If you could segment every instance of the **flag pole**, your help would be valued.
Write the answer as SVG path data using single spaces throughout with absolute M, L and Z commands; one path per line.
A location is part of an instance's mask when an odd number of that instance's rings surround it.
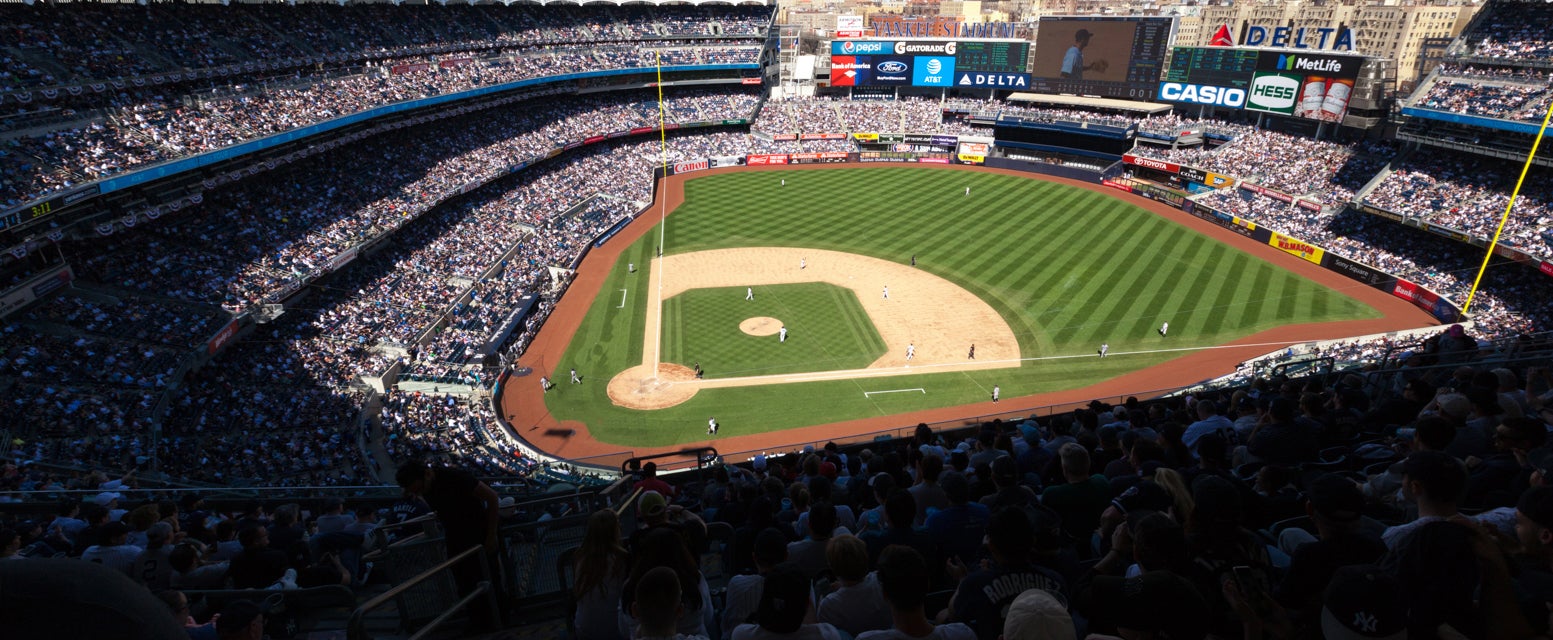
M 666 210 L 668 195 L 668 173 L 666 139 L 666 110 L 663 99 L 661 51 L 654 49 L 655 57 L 659 113 L 660 149 L 660 158 L 663 180 L 659 193 L 660 205 L 660 236 L 657 248 L 658 262 L 654 271 L 657 282 L 656 292 L 657 298 L 656 308 L 657 322 L 659 329 L 659 343 L 653 347 L 653 378 L 658 376 L 661 359 L 663 277 L 664 262 L 663 255 L 666 227 Z

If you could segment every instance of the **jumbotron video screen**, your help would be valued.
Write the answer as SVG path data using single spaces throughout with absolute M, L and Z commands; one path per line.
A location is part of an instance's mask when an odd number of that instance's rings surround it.
M 1039 23 L 1032 74 L 1031 91 L 1138 100 L 1153 100 L 1156 96 L 1163 63 L 1168 52 L 1175 20 L 1168 17 L 1072 17 L 1054 16 L 1042 18 Z

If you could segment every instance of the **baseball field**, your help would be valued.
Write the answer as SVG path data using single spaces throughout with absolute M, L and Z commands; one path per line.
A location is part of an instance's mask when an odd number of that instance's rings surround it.
M 1113 195 L 1055 182 L 992 173 L 905 168 L 749 171 L 685 177 L 682 204 L 670 209 L 665 229 L 653 228 L 620 249 L 563 353 L 539 354 L 525 364 L 552 375 L 559 385 L 541 397 L 555 421 L 582 423 L 593 440 L 622 448 L 667 446 L 990 401 L 995 386 L 1003 399 L 1083 387 L 1286 325 L 1378 318 L 1381 313 L 1342 290 L 1331 289 Z M 1203 376 L 1182 371 L 1178 384 L 1194 383 Z M 715 438 L 706 433 L 709 418 L 721 425 Z M 582 382 L 568 383 L 571 367 Z

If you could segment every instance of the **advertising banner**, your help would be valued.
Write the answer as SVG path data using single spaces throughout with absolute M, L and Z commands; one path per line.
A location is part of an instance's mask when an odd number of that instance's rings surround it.
M 956 154 L 957 160 L 963 164 L 970 164 L 977 165 L 984 164 L 986 160 L 986 156 L 982 154 L 969 154 L 962 152 Z
M 771 136 L 773 141 L 794 141 L 798 140 L 798 134 L 777 134 Z
M 1163 101 L 1213 106 L 1219 106 L 1237 109 L 1245 107 L 1248 92 L 1240 88 L 1193 84 L 1167 81 L 1160 83 L 1159 98 Z
M 359 247 L 353 247 L 331 258 L 327 265 L 328 271 L 336 271 L 353 261 L 357 256 L 359 252 Z
M 403 64 L 393 65 L 390 69 L 391 75 L 402 75 L 410 73 L 426 71 L 430 69 L 430 63 L 412 63 L 408 64 Z
M 1395 279 L 1385 273 L 1363 264 L 1329 253 L 1327 259 L 1326 267 L 1331 270 L 1342 274 L 1352 279 L 1374 286 L 1380 285 Z
M 673 169 L 675 174 L 688 173 L 708 169 L 710 166 L 709 160 L 703 159 L 698 161 L 684 162 L 673 164 Z
M 1197 168 L 1181 165 L 1177 173 L 1185 180 L 1192 182 L 1201 183 L 1205 184 L 1207 180 L 1207 173 Z
M 1351 91 L 1365 58 L 1358 56 L 1298 52 L 1261 51 L 1258 56 L 1256 73 L 1252 79 L 1245 109 L 1339 123 L 1347 109 Z
M 720 167 L 739 166 L 744 164 L 745 160 L 744 156 L 724 156 L 709 158 L 711 167 L 715 168 Z
M 1156 170 L 1162 171 L 1173 174 L 1179 173 L 1182 168 L 1178 164 L 1130 154 L 1126 154 L 1122 157 L 1125 163 Z
M 863 36 L 864 26 L 864 21 L 862 15 L 838 15 L 836 25 L 836 36 L 843 38 L 856 38 Z
M 788 164 L 788 157 L 786 154 L 752 154 L 747 157 L 747 165 L 767 165 Z
M 931 144 L 938 146 L 952 147 L 958 144 L 959 140 L 958 136 L 950 135 L 935 135 L 931 137 Z
M 860 162 L 915 162 L 916 158 L 915 154 L 907 152 L 862 152 L 857 155 Z
M 873 65 L 871 57 L 867 56 L 833 55 L 831 59 L 830 82 L 831 86 L 865 86 L 873 83 Z
M 0 317 L 3 317 L 29 304 L 46 294 L 62 287 L 73 280 L 73 272 L 68 265 L 63 265 L 50 272 L 35 277 L 30 281 L 17 287 L 0 299 Z
M 473 62 L 473 58 L 467 57 L 459 57 L 461 58 L 444 59 L 439 61 L 439 68 L 450 68 L 463 66 Z
M 889 41 L 836 40 L 832 42 L 831 55 L 836 56 L 875 55 L 888 55 L 895 52 L 896 43 Z
M 1325 252 L 1322 248 L 1284 234 L 1273 231 L 1268 241 L 1269 245 L 1313 263 L 1320 265 Z
M 1461 242 L 1470 242 L 1473 238 L 1469 235 L 1453 229 L 1431 223 L 1427 223 L 1427 229 L 1433 233 Z
M 875 133 L 853 133 L 852 135 L 855 141 L 866 143 L 874 143 L 879 141 L 879 134 Z
M 1113 181 L 1109 179 L 1103 179 L 1101 183 L 1105 186 L 1111 187 L 1126 192 L 1131 193 L 1132 189 L 1129 185 L 1122 183 Z
M 962 71 L 955 77 L 954 86 L 962 88 L 990 88 L 1014 90 L 1028 90 L 1030 79 L 1029 73 L 1008 73 L 972 72 Z
M 741 85 L 759 85 L 763 84 L 763 79 L 760 77 L 746 77 L 741 79 Z
M 1295 202 L 1296 206 L 1312 211 L 1320 211 L 1322 207 L 1319 202 L 1301 199 Z
M 799 136 L 799 140 L 846 140 L 846 134 L 840 133 L 806 133 Z
M 629 135 L 637 135 L 647 133 L 657 129 L 654 127 L 637 127 L 629 130 Z
M 605 136 L 592 136 L 584 139 L 584 144 L 594 144 L 603 141 L 605 138 Z
M 849 154 L 846 152 L 812 152 L 806 153 L 789 154 L 789 160 L 793 163 L 816 163 L 823 162 L 827 163 L 844 162 L 848 159 Z
M 1553 262 L 1542 262 L 1539 267 L 1540 271 L 1544 274 L 1553 277 Z
M 912 66 L 911 85 L 921 87 L 953 87 L 953 78 L 955 71 L 955 57 L 950 56 L 917 56 Z M 875 72 L 876 78 L 883 79 L 881 69 L 876 68 Z M 908 43 L 897 43 L 898 47 Z
M 918 163 L 944 164 L 950 164 L 950 160 L 949 157 L 941 155 L 923 155 L 918 157 Z
M 239 326 L 239 321 L 234 318 L 208 340 L 207 347 L 207 355 L 214 355 L 235 338 L 238 332 Z

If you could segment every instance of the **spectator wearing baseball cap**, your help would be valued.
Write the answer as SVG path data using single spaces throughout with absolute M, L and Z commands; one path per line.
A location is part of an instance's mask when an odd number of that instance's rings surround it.
M 1325 590 L 1320 617 L 1320 632 L 1326 640 L 1403 640 L 1407 638 L 1408 604 L 1404 598 L 1402 584 L 1395 578 L 1373 565 L 1343 566 L 1335 570 L 1329 585 Z
M 1277 601 L 1295 612 L 1313 614 L 1320 602 L 1321 593 L 1339 567 L 1375 563 L 1387 550 L 1377 535 L 1362 526 L 1363 495 L 1352 481 L 1334 474 L 1326 474 L 1315 480 L 1306 491 L 1305 510 L 1316 530 L 1316 535 L 1297 527 L 1286 528 L 1279 537 L 1280 548 L 1292 557 L 1289 568 L 1274 594 Z
M 1038 589 L 1030 589 L 1019 595 L 1008 608 L 1001 640 L 1077 640 L 1074 621 L 1064 605 L 1049 592 Z
M 995 511 L 1001 507 L 1013 507 L 1024 508 L 1039 504 L 1039 496 L 1030 488 L 1018 483 L 1019 477 L 1017 464 L 1012 457 L 1004 456 L 994 460 L 991 465 L 991 478 L 995 488 L 994 492 L 981 498 L 980 503 Z
M 229 602 L 222 609 L 216 621 L 216 632 L 221 640 L 259 640 L 264 637 L 265 613 L 260 605 L 250 600 L 242 599 Z

